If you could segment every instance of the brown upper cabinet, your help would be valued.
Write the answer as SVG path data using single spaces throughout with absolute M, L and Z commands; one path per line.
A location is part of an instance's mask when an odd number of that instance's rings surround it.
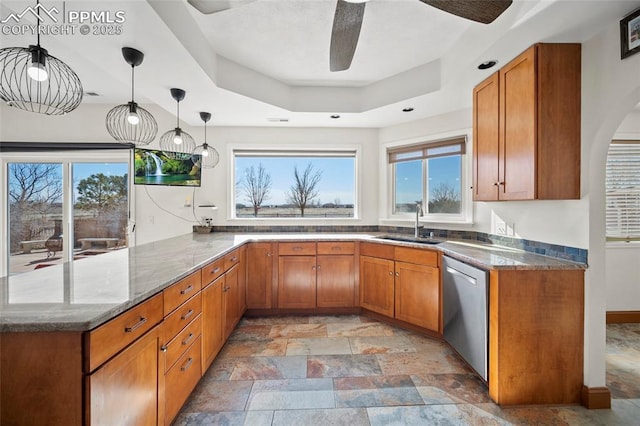
M 473 89 L 473 129 L 474 139 L 473 162 L 473 190 L 475 201 L 554 199 L 580 199 L 580 114 L 581 92 L 581 44 L 554 44 L 540 43 L 532 46 Z

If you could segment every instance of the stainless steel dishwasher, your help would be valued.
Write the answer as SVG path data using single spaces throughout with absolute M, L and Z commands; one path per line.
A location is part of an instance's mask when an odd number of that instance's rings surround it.
M 443 308 L 444 338 L 467 362 L 484 380 L 488 380 L 488 272 L 443 255 L 442 281 L 443 289 Z

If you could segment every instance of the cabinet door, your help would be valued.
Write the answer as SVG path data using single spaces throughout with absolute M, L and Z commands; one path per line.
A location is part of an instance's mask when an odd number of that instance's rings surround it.
M 355 282 L 355 259 L 353 255 L 319 255 L 317 258 L 317 307 L 353 307 L 355 304 L 354 286 Z
M 395 318 L 440 333 L 440 279 L 439 268 L 402 262 L 395 262 Z
M 225 284 L 225 277 L 222 276 L 202 290 L 202 372 L 206 371 L 213 361 L 224 343 L 223 334 L 223 288 Z
M 247 309 L 271 309 L 273 306 L 272 299 L 273 247 L 272 243 L 264 243 L 249 243 L 247 251 L 247 280 L 246 287 L 247 291 L 246 295 Z
M 316 256 L 279 256 L 278 299 L 278 308 L 316 308 Z
M 474 136 L 473 151 L 473 196 L 475 201 L 492 201 L 498 199 L 498 190 L 499 180 L 498 176 L 499 162 L 498 158 L 499 152 L 499 78 L 497 72 L 474 88 L 473 95 L 473 132 Z
M 223 301 L 224 323 L 224 332 L 225 340 L 231 335 L 242 314 L 241 309 L 239 283 L 239 265 L 236 264 L 235 266 L 225 273 L 225 283 L 223 289 Z
M 370 310 L 390 317 L 394 317 L 394 261 L 366 256 L 360 256 L 360 306 Z
M 143 425 L 155 426 L 157 422 L 158 408 L 158 354 L 160 343 L 160 334 L 157 327 L 141 337 L 122 352 L 86 378 L 86 400 L 88 408 L 86 412 L 86 423 L 93 425 L 130 425 L 134 426 Z
M 240 260 L 238 264 L 239 268 L 238 277 L 238 285 L 239 291 L 238 295 L 239 307 L 239 316 L 241 317 L 247 309 L 247 260 L 247 250 L 245 245 L 239 249 Z
M 500 153 L 499 176 L 500 186 L 499 200 L 519 200 L 534 199 L 536 195 L 536 129 L 537 123 L 536 104 L 535 47 L 532 47 L 517 57 L 499 71 L 500 77 Z

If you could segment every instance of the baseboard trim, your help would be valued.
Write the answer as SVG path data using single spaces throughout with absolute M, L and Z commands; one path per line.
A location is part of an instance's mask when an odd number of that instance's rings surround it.
M 607 387 L 594 387 L 590 388 L 586 386 L 583 386 L 581 396 L 581 404 L 589 409 L 611 409 L 611 393 Z
M 625 323 L 640 323 L 640 311 L 606 311 L 606 324 Z
M 282 308 L 262 309 L 251 308 L 246 310 L 245 315 L 247 317 L 278 316 L 298 315 L 302 316 L 325 315 L 357 315 L 361 313 L 361 307 L 343 307 L 341 308 L 322 308 L 286 309 Z

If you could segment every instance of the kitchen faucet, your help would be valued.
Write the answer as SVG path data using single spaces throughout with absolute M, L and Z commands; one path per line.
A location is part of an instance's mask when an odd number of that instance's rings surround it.
M 422 203 L 418 202 L 416 204 L 416 213 L 414 231 L 414 237 L 418 238 L 419 236 L 420 238 L 420 232 L 423 227 L 423 226 L 419 224 L 419 217 L 423 215 Z

